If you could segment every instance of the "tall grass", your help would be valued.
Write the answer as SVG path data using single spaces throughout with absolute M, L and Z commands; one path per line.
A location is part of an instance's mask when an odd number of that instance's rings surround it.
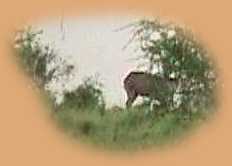
M 54 114 L 54 118 L 57 120 L 60 127 L 62 129 L 71 136 L 78 139 L 82 142 L 86 142 L 90 144 L 99 146 L 108 149 L 131 150 L 149 148 L 154 147 L 154 145 L 161 146 L 174 143 L 192 130 L 189 129 L 192 129 L 200 124 L 208 118 L 209 111 L 200 110 L 193 113 L 189 113 L 181 110 L 170 112 L 162 110 L 149 111 L 149 108 L 138 106 L 128 110 L 121 109 L 121 111 L 113 112 L 110 108 L 102 114 L 103 110 L 90 110 L 82 108 L 73 107 L 72 109 L 68 108 L 61 108 L 58 112 Z

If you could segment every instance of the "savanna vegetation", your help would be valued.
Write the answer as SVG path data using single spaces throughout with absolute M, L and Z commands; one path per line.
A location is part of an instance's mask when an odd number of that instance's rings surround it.
M 119 149 L 123 150 L 140 149 L 151 147 L 154 145 L 163 145 L 175 142 L 182 136 L 187 134 L 187 133 L 210 117 L 216 109 L 216 97 L 215 93 L 217 80 L 215 65 L 209 54 L 208 50 L 197 40 L 189 30 L 171 23 L 164 23 L 158 20 L 141 20 L 121 28 L 118 30 L 131 29 L 132 35 L 125 47 L 129 47 L 131 43 L 137 44 L 140 53 L 137 59 L 143 59 L 145 63 L 140 66 L 146 66 L 146 72 L 154 74 L 160 77 L 171 78 L 178 80 L 178 86 L 164 94 L 166 99 L 171 97 L 168 104 L 164 105 L 156 104 L 152 107 L 153 101 L 145 98 L 143 102 L 128 109 L 122 108 L 118 106 L 107 108 L 105 101 L 101 83 L 93 78 L 86 78 L 83 83 L 74 89 L 70 90 L 65 89 L 65 82 L 72 78 L 72 73 L 74 66 L 61 57 L 57 55 L 56 51 L 48 45 L 41 44 L 39 37 L 42 31 L 36 31 L 29 27 L 21 31 L 17 32 L 17 37 L 15 43 L 16 53 L 30 77 L 31 76 L 38 88 L 42 91 L 49 104 L 52 116 L 61 128 L 71 136 L 80 140 L 86 142 L 110 149 Z M 62 92 L 58 93 L 50 90 L 49 86 L 53 82 L 61 81 Z M 62 95 L 62 101 L 57 102 L 57 95 Z M 168 91 L 160 85 L 160 91 Z

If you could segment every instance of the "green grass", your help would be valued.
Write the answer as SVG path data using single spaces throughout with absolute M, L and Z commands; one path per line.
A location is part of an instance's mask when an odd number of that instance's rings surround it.
M 148 148 L 161 147 L 161 146 L 174 143 L 188 133 L 202 122 L 208 117 L 209 112 L 203 111 L 201 110 L 191 114 L 181 111 L 166 112 L 162 114 L 157 114 L 162 110 L 158 110 L 155 112 L 149 112 L 147 108 L 143 108 L 135 107 L 130 110 L 123 110 L 120 112 L 114 112 L 107 110 L 103 113 L 98 110 L 80 110 L 77 108 L 65 107 L 54 113 L 54 117 L 58 122 L 59 126 L 72 137 L 76 138 L 80 141 L 107 149 L 122 150 L 136 150 Z

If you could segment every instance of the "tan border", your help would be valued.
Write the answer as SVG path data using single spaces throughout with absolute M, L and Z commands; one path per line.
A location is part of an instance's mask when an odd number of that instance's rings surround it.
M 229 17 L 232 13 L 230 8 L 232 4 L 225 0 L 218 1 L 202 0 L 188 1 L 180 0 L 172 1 L 158 0 L 154 1 L 144 0 L 119 0 L 115 1 L 109 0 L 89 0 L 81 1 L 61 0 L 57 1 L 53 0 L 45 1 L 47 0 L 23 0 L 17 1 L 9 0 L 1 3 L 0 8 L 0 18 L 1 22 L 0 35 L 1 38 L 0 43 L 0 109 L 1 113 L 0 120 L 0 165 L 5 166 L 23 166 L 46 165 L 50 166 L 77 165 L 83 166 L 88 165 L 131 165 L 135 166 L 140 165 L 157 165 L 161 166 L 166 165 L 206 165 L 215 166 L 232 164 L 232 135 L 231 131 L 232 121 L 232 112 L 230 111 L 232 104 L 230 101 L 231 93 L 231 72 L 230 74 L 232 56 L 230 55 L 231 49 L 231 21 L 229 21 Z M 9 45 L 12 40 L 14 30 L 28 22 L 44 18 L 58 16 L 63 10 L 65 14 L 74 16 L 85 15 L 92 15 L 100 13 L 106 15 L 116 13 L 128 12 L 146 14 L 168 18 L 188 25 L 195 31 L 212 50 L 219 65 L 221 80 L 223 80 L 224 87 L 221 91 L 220 99 L 221 103 L 220 110 L 214 118 L 190 137 L 187 138 L 179 144 L 171 147 L 167 150 L 139 152 L 134 154 L 116 154 L 94 150 L 86 146 L 73 143 L 67 140 L 66 136 L 54 129 L 55 125 L 51 122 L 38 97 L 35 92 L 28 88 L 29 81 L 16 64 L 15 58 L 12 56 Z

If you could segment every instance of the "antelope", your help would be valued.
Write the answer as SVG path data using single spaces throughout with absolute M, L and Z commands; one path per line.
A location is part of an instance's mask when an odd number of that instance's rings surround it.
M 166 78 L 145 72 L 135 71 L 131 71 L 126 77 L 123 82 L 124 86 L 127 96 L 126 107 L 129 109 L 138 96 L 147 97 L 151 99 L 158 99 L 160 103 L 167 104 L 167 102 L 170 98 L 169 94 L 170 90 L 174 90 L 177 85 L 177 80 L 169 78 Z

